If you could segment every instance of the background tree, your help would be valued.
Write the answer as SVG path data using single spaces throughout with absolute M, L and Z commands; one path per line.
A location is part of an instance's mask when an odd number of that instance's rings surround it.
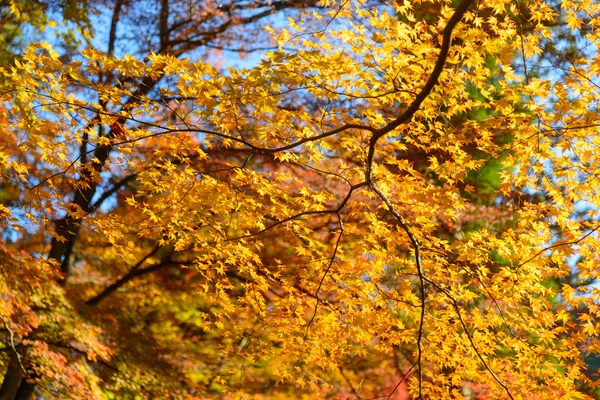
M 560 16 L 547 4 L 491 1 L 480 5 L 467 0 L 460 3 L 436 2 L 429 4 L 344 2 L 112 2 L 98 5 L 98 21 L 106 21 L 106 52 L 89 43 L 66 59 L 46 44 L 33 45 L 3 72 L 2 184 L 12 193 L 1 209 L 6 242 L 1 250 L 4 339 L 2 398 L 222 397 L 231 394 L 262 397 L 397 396 L 406 384 L 415 398 L 459 397 L 467 386 L 490 398 L 584 396 L 580 384 L 595 385 L 585 374 L 584 355 L 596 352 L 596 288 L 579 284 L 596 279 L 597 202 L 594 178 L 597 120 L 594 104 L 598 10 L 592 4 L 563 2 Z M 558 56 L 568 28 L 585 55 L 568 57 L 569 67 L 548 78 L 531 70 Z M 219 51 L 245 52 L 273 47 L 255 67 L 219 69 Z M 581 201 L 590 205 L 582 215 Z

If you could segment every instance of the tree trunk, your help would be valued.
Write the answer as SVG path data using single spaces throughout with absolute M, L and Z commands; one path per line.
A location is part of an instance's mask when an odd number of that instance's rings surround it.
M 34 398 L 35 390 L 35 384 L 26 381 L 20 362 L 16 355 L 12 353 L 6 373 L 4 375 L 0 389 L 0 400 L 30 400 Z
M 13 354 L 11 354 L 10 362 L 9 363 L 8 368 L 3 378 L 2 383 L 0 387 L 0 400 L 12 400 L 16 399 L 22 382 L 24 381 L 22 372 L 17 357 Z
M 14 399 L 17 400 L 31 400 L 35 398 L 34 394 L 36 385 L 32 383 L 28 382 L 24 379 L 23 379 L 17 392 Z

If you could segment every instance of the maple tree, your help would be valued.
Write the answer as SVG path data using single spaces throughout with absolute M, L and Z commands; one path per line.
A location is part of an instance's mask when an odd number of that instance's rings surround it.
M 0 247 L 0 338 L 1 398 L 406 398 L 544 398 L 595 398 L 597 383 L 591 360 L 598 352 L 598 194 L 596 174 L 599 143 L 600 7 L 591 0 L 571 1 L 291 1 L 116 1 L 98 2 L 92 16 L 81 12 L 63 18 L 79 27 L 80 35 L 67 35 L 68 51 L 40 41 L 5 59 L 0 76 L 0 221 L 5 242 Z M 20 23 L 52 29 L 36 3 L 12 1 L 1 11 Z M 256 65 L 222 68 L 227 54 L 250 54 L 262 54 Z M 106 33 L 106 50 L 99 50 L 92 37 Z M 105 31 L 93 32 L 91 17 L 106 22 Z

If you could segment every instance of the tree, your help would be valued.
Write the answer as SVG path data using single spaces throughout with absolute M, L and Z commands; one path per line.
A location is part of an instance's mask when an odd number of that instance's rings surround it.
M 288 1 L 240 2 L 117 1 L 98 4 L 99 18 L 108 21 L 106 52 L 86 44 L 66 58 L 45 43 L 33 44 L 1 73 L 0 156 L 3 177 L 0 216 L 6 243 L 0 248 L 2 308 L 0 361 L 4 375 L 0 398 L 219 398 L 229 396 L 268 398 L 377 397 L 400 398 L 406 389 L 413 398 L 457 398 L 470 389 L 483 398 L 592 398 L 596 383 L 584 360 L 597 352 L 597 263 L 598 197 L 596 180 L 598 115 L 597 96 L 600 9 L 590 1 L 562 1 L 560 10 L 543 1 L 338 2 Z M 219 51 L 246 52 L 260 48 L 265 52 L 257 66 L 219 69 Z M 284 25 L 280 12 L 293 16 Z

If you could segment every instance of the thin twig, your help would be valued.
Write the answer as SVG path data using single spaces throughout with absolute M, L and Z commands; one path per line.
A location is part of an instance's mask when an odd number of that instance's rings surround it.
M 362 398 L 352 383 L 349 378 L 345 373 L 343 369 L 344 368 L 339 367 L 339 369 L 340 373 L 350 388 L 354 396 L 359 400 L 363 399 Z
M 304 338 L 305 339 L 307 338 L 310 328 L 314 321 L 316 317 L 319 305 L 321 301 L 319 297 L 319 293 L 326 277 L 328 274 L 334 262 L 339 249 L 340 242 L 344 233 L 343 222 L 340 214 L 337 211 L 338 222 L 340 231 L 331 257 L 328 265 L 325 271 L 322 276 L 316 291 L 315 290 L 315 295 L 316 301 L 313 313 L 308 323 L 307 322 Z
M 18 351 L 17 351 L 15 342 L 14 337 L 14 333 L 10 328 L 7 322 L 4 318 L 5 317 L 0 316 L 0 320 L 2 321 L 5 328 L 9 333 L 10 341 L 10 346 L 16 357 L 19 365 L 25 376 L 29 378 L 30 377 L 22 362 L 22 358 Z
M 388 208 L 390 212 L 398 222 L 400 226 L 406 233 L 411 243 L 415 256 L 415 264 L 420 283 L 420 316 L 417 343 L 417 351 L 418 383 L 418 390 L 419 398 L 422 399 L 423 372 L 422 371 L 422 348 L 423 330 L 425 314 L 425 305 L 426 299 L 424 286 L 425 282 L 420 257 L 420 247 L 419 243 L 406 223 L 403 218 L 395 209 L 393 205 L 381 190 L 376 185 L 372 184 L 371 187 L 374 192 L 381 198 Z
M 506 392 L 508 396 L 511 400 L 515 400 L 514 399 L 510 391 L 504 382 L 498 377 L 485 360 L 483 356 L 474 342 L 473 338 L 469 331 L 460 311 L 460 308 L 455 298 L 445 289 L 436 284 L 432 281 L 426 278 L 429 283 L 443 293 L 449 298 L 452 303 L 461 324 L 463 328 L 473 350 L 486 369 L 494 379 Z
M 387 395 L 381 396 L 372 397 L 364 400 L 370 400 L 383 399 L 390 400 L 393 395 L 408 376 L 417 364 L 416 362 L 411 365 L 411 366 L 402 376 L 400 380 L 395 386 L 391 393 Z
M 546 251 L 551 249 L 560 247 L 565 246 L 578 244 L 584 240 L 595 232 L 600 229 L 600 225 L 598 225 L 589 232 L 580 238 L 574 241 L 564 242 L 557 243 L 546 247 L 537 252 L 537 253 L 528 259 L 517 266 L 516 269 L 517 271 L 523 266 L 531 261 Z

